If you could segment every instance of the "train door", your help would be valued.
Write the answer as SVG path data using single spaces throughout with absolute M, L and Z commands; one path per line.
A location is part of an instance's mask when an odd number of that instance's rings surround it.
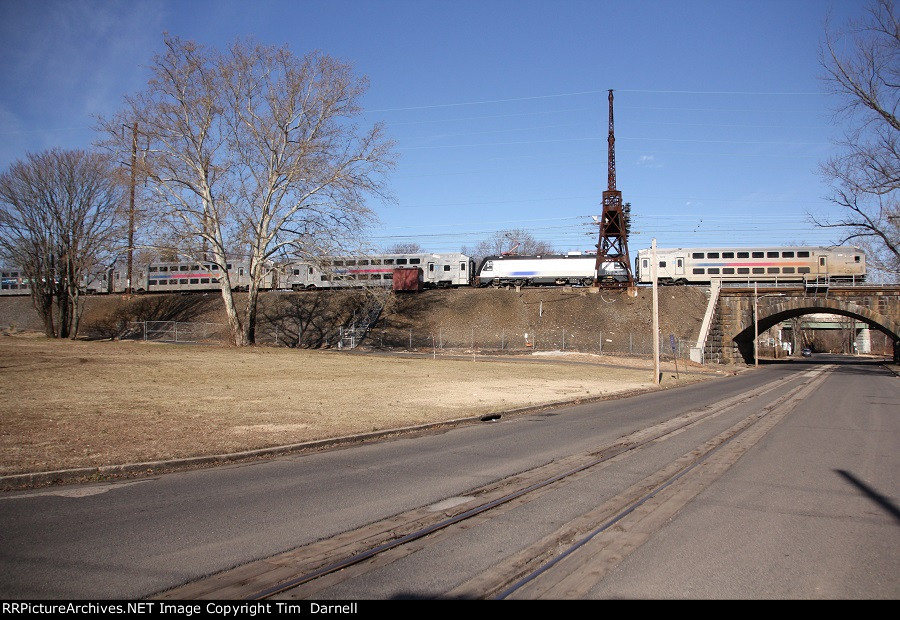
M 684 256 L 676 256 L 675 261 L 675 276 L 684 276 L 685 272 L 685 260 Z
M 470 280 L 469 273 L 467 270 L 467 261 L 459 261 L 459 273 L 455 283 L 461 285 L 468 285 Z
M 818 258 L 818 271 L 817 275 L 820 277 L 825 277 L 828 273 L 827 260 L 827 256 L 821 254 Z
M 436 284 L 440 275 L 436 271 L 436 264 L 433 262 L 427 262 L 427 271 L 425 277 L 425 282 L 429 284 Z

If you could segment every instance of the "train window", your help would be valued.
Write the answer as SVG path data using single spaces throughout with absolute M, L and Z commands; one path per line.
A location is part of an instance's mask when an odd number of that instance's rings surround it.
M 184 265 L 183 265 L 179 267 L 180 272 L 181 271 L 188 271 L 188 266 Z
M 372 259 L 371 261 L 371 265 L 380 265 L 382 264 L 382 260 L 380 259 Z
M 708 271 L 709 274 L 714 275 L 718 275 L 720 272 L 719 268 L 709 268 Z
M 2 277 L 6 278 L 9 277 L 10 277 L 9 272 L 2 272 Z
M 797 257 L 800 258 L 808 258 L 811 256 L 810 255 L 809 251 L 798 251 L 797 253 Z
M 198 265 L 192 265 L 190 269 L 196 271 L 200 269 L 200 266 Z
M 180 279 L 179 282 L 182 285 L 187 285 L 188 283 L 188 279 Z
M 309 266 L 308 269 L 308 273 L 311 277 L 314 273 L 314 268 L 311 266 Z
M 787 274 L 794 274 L 795 272 L 795 268 L 793 267 L 785 267 L 782 269 L 782 273 Z
M 692 254 L 692 258 L 695 259 L 703 259 L 704 257 L 704 253 L 700 252 L 696 252 Z
M 155 272 L 157 271 L 157 267 L 153 266 L 150 266 L 148 269 L 149 272 Z
M 732 259 L 735 257 L 734 252 L 723 252 L 722 254 L 722 258 L 727 259 Z
M 154 280 L 149 280 L 148 282 L 148 286 L 153 286 L 157 284 L 158 282 Z
M 227 271 L 228 270 L 232 270 L 232 264 L 228 263 L 226 266 Z
M 784 251 L 786 252 L 782 252 L 782 258 L 794 258 L 795 254 L 793 251 Z
M 777 274 L 780 272 L 780 268 L 776 267 L 770 267 L 767 269 L 767 273 L 772 274 Z
M 663 268 L 662 269 L 666 268 L 667 264 L 667 262 L 665 261 L 660 261 L 659 264 L 659 268 Z M 702 273 L 702 270 L 701 271 Z
M 825 267 L 826 265 L 826 257 L 822 256 L 823 257 L 819 257 L 819 263 L 820 267 Z
M 168 272 L 168 266 L 163 266 L 159 267 L 159 269 L 160 272 Z
M 713 258 L 717 259 L 721 257 L 720 256 L 719 252 L 711 252 L 707 253 L 707 258 Z
M 726 267 L 727 268 L 723 268 L 723 274 L 726 275 L 732 275 L 735 273 L 735 269 Z
M 482 271 L 492 271 L 492 269 L 493 261 L 487 261 L 484 265 L 482 269 Z
M 220 282 L 220 278 L 212 278 L 211 281 L 212 284 L 219 284 Z
M 409 264 L 419 264 L 421 263 L 421 259 L 419 258 L 410 258 L 409 260 Z
M 861 261 L 861 256 L 857 255 L 855 255 L 854 258 L 854 262 L 856 263 L 860 263 Z
M 333 261 L 333 266 L 344 266 L 344 261 L 338 260 Z
M 391 273 L 387 273 L 383 276 L 385 280 L 392 280 L 393 276 L 393 274 Z
M 443 271 L 447 272 L 451 271 L 451 269 L 450 265 L 444 265 L 443 267 Z
M 764 258 L 764 252 L 757 251 L 753 251 L 755 252 L 752 252 L 752 258 Z
M 217 264 L 213 264 L 210 266 L 210 270 L 213 271 L 217 271 L 219 270 L 219 266 Z
M 642 259 L 642 269 L 649 269 L 649 260 L 647 259 Z
M 298 269 L 293 269 L 293 275 L 295 276 L 299 276 L 300 274 L 300 270 Z
M 370 261 L 366 259 L 362 259 L 364 260 L 359 260 L 358 263 L 361 266 L 366 266 L 370 264 Z
M 756 267 L 752 268 L 752 273 L 755 274 L 763 274 L 765 273 L 765 269 L 761 267 Z
M 200 281 L 201 284 L 208 284 L 210 283 L 210 279 L 208 278 L 201 278 Z
M 798 273 L 803 274 L 807 274 L 811 271 L 809 267 L 799 267 L 798 269 Z
M 357 265 L 357 261 L 355 260 L 347 260 L 346 262 L 346 266 L 355 266 Z
M 327 278 L 325 274 L 322 274 L 320 277 L 320 281 L 327 281 Z
M 389 258 L 384 260 L 384 264 L 387 265 L 392 265 L 394 264 L 394 260 L 393 258 Z
M 702 268 L 694 268 L 693 270 L 693 274 L 695 274 L 699 275 L 704 274 L 704 269 Z
M 466 270 L 466 264 L 465 262 L 461 262 L 460 265 L 460 271 L 463 272 Z M 860 257 L 857 257 L 857 261 L 858 259 Z
M 744 267 L 740 267 L 739 269 L 738 267 L 738 274 L 744 275 L 745 274 L 749 274 L 750 272 L 749 268 Z
M 780 254 L 776 251 L 769 251 L 771 252 L 767 252 L 767 258 L 779 258 Z
M 737 254 L 737 258 L 749 258 L 749 252 L 738 252 Z
M 428 269 L 429 273 L 435 272 L 434 271 L 435 265 L 433 264 L 435 263 L 429 263 L 428 265 Z
M 402 258 L 398 258 L 397 260 L 396 258 L 396 264 L 399 265 L 403 265 L 407 264 L 407 259 Z
M 191 278 L 189 283 L 192 284 L 199 284 L 199 279 L 197 278 Z

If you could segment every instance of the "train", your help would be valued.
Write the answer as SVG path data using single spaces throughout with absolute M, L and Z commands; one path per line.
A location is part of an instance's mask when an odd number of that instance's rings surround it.
M 490 286 L 495 287 L 511 285 L 518 286 L 570 285 L 592 286 L 596 275 L 596 254 L 571 253 L 564 255 L 540 255 L 532 256 L 510 255 L 497 255 L 485 257 L 482 261 L 474 285 L 479 286 Z M 627 281 L 628 273 L 617 263 L 603 263 L 598 276 L 603 281 Z
M 272 263 L 266 272 L 260 289 L 291 291 L 362 287 L 377 287 L 405 290 L 436 288 L 521 286 L 591 286 L 595 278 L 596 253 L 580 253 L 541 255 L 494 255 L 485 257 L 477 268 L 473 257 L 460 253 L 392 253 L 368 255 L 320 257 L 317 261 Z M 866 256 L 858 247 L 785 246 L 752 248 L 720 247 L 657 249 L 657 279 L 662 284 L 708 284 L 714 279 L 737 283 L 822 281 L 864 283 L 866 278 Z M 219 290 L 223 270 L 211 261 L 180 261 L 134 265 L 132 291 L 139 293 L 168 293 Z M 84 280 L 83 289 L 86 294 L 125 293 L 127 285 L 125 265 L 116 264 L 95 272 Z M 0 295 L 27 295 L 30 291 L 27 278 L 21 269 L 10 267 L 1 269 Z M 232 288 L 237 291 L 248 290 L 250 283 L 249 261 L 236 260 L 225 265 Z M 641 249 L 634 262 L 634 279 L 637 284 L 651 284 L 651 249 Z M 628 275 L 619 263 L 603 263 L 599 273 L 600 281 L 624 282 Z M 403 275 L 402 285 L 395 279 Z
M 820 247 L 812 246 L 781 246 L 749 248 L 721 247 L 656 249 L 658 265 L 657 278 L 661 284 L 708 284 L 714 279 L 728 282 L 749 284 L 754 282 L 781 283 L 820 281 L 862 283 L 866 281 L 866 258 L 863 251 L 853 246 Z M 635 279 L 637 283 L 647 284 L 652 282 L 650 249 L 643 249 L 638 252 L 635 264 Z

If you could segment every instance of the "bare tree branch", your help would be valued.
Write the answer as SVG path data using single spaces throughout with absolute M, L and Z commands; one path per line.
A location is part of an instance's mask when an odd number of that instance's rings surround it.
M 893 0 L 874 0 L 864 21 L 850 23 L 843 31 L 833 32 L 826 27 L 825 40 L 820 51 L 820 60 L 824 70 L 824 81 L 841 102 L 837 112 L 850 120 L 851 125 L 845 138 L 838 145 L 840 152 L 821 165 L 821 172 L 833 187 L 829 200 L 843 209 L 845 214 L 834 221 L 812 216 L 811 220 L 819 226 L 844 230 L 840 243 L 852 241 L 862 244 L 869 254 L 870 264 L 895 277 L 900 274 L 900 235 L 898 229 L 898 189 L 900 185 L 900 120 L 897 113 L 900 102 L 900 25 Z

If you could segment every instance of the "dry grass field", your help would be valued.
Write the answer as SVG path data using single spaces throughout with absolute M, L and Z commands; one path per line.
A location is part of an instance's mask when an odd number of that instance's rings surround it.
M 110 341 L 55 341 L 31 334 L 0 335 L 0 475 L 144 462 L 234 452 L 463 418 L 554 403 L 591 399 L 628 391 L 652 389 L 652 367 L 647 360 L 592 356 L 531 355 L 499 360 L 463 355 L 459 359 L 348 354 L 342 352 L 260 347 L 244 349 L 215 346 L 192 346 Z M 714 377 L 718 372 L 694 367 L 688 373 L 682 364 L 681 382 Z M 676 384 L 673 366 L 665 365 L 663 387 Z

